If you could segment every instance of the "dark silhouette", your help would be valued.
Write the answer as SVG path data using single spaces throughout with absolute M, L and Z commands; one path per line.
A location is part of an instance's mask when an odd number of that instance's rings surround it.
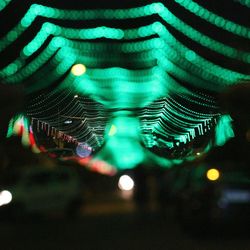
M 149 206 L 150 198 L 150 189 L 148 181 L 148 173 L 145 165 L 141 164 L 134 169 L 134 179 L 135 183 L 134 194 L 134 200 L 136 204 L 139 213 L 144 213 L 148 210 Z
M 8 128 L 8 124 L 13 115 L 22 109 L 24 101 L 24 90 L 22 86 L 21 85 L 17 86 L 13 86 L 2 84 L 0 82 L 0 172 L 2 168 L 6 166 L 8 160 L 6 156 L 5 147 L 7 130 Z
M 231 139 L 222 147 L 218 147 L 213 149 L 208 155 L 206 159 L 207 163 L 216 163 L 225 162 L 232 163 L 232 165 L 236 166 L 235 163 L 239 166 L 248 168 L 250 161 L 250 83 L 243 83 L 236 85 L 229 88 L 220 96 L 220 103 L 222 111 L 226 113 L 229 113 L 233 120 L 232 124 L 234 129 L 235 137 Z

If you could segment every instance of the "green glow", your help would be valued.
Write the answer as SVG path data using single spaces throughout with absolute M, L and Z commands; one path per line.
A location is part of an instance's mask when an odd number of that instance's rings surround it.
M 143 7 L 121 10 L 101 10 L 73 11 L 59 10 L 47 7 L 40 5 L 33 4 L 22 20 L 21 24 L 17 25 L 12 32 L 6 36 L 6 39 L 2 39 L 0 43 L 0 50 L 5 48 L 8 44 L 16 40 L 18 36 L 22 34 L 28 26 L 30 26 L 36 17 L 40 15 L 41 16 L 49 18 L 74 20 L 79 19 L 93 19 L 97 18 L 112 19 L 136 18 L 149 15 L 158 14 L 163 20 L 167 22 L 175 28 L 192 39 L 211 49 L 230 57 L 238 57 L 239 51 L 222 43 L 216 41 L 209 37 L 202 34 L 193 28 L 189 26 L 183 22 L 170 12 L 163 4 L 159 3 L 154 3 Z M 57 26 L 52 24 L 48 28 L 48 23 L 42 27 L 45 28 L 45 33 L 55 32 L 55 30 L 59 31 L 60 29 L 56 29 Z M 243 61 L 246 60 L 250 63 L 250 58 L 248 53 L 241 51 Z M 154 24 L 153 30 L 157 33 L 161 32 L 161 27 Z M 102 33 L 100 29 L 104 30 L 101 26 L 93 33 Z M 127 34 L 136 35 L 137 31 L 133 32 L 132 31 Z M 109 15 L 105 15 L 105 11 L 109 13 Z M 30 51 L 31 53 L 33 49 L 31 47 Z M 162 10 L 158 12 L 156 10 Z M 131 15 L 132 12 L 135 15 Z M 117 29 L 111 29 L 115 31 Z M 41 37 L 42 41 L 44 39 Z M 59 34 L 55 34 L 56 36 Z
M 232 126 L 232 118 L 228 115 L 224 115 L 222 116 L 221 116 L 216 127 L 215 134 L 215 145 L 218 146 L 223 146 L 230 138 L 234 137 L 234 134 Z
M 104 147 L 98 155 L 97 157 L 106 161 L 113 165 L 119 169 L 125 169 L 132 168 L 144 160 L 145 154 L 145 150 L 142 146 L 141 143 L 140 126 L 138 118 L 131 116 L 130 112 L 116 112 L 114 118 L 112 118 L 106 129 L 106 137 Z M 109 135 L 112 127 L 116 129 L 116 133 L 111 136 Z
M 174 1 L 178 3 L 194 14 L 204 19 L 212 24 L 217 26 L 222 29 L 224 29 L 235 34 L 246 38 L 250 38 L 250 30 L 248 27 L 242 26 L 226 19 L 204 8 L 197 3 L 191 0 L 176 0 Z
M 13 117 L 13 119 L 12 117 L 10 121 L 9 121 L 7 133 L 6 137 L 8 138 L 12 136 L 13 134 L 14 136 L 14 124 L 16 119 Z
M 232 58 L 237 58 L 237 55 L 241 54 L 241 60 L 245 62 L 250 62 L 249 53 L 242 51 L 236 49 L 225 44 L 219 42 L 209 37 L 190 26 L 188 25 L 177 17 L 172 14 L 169 10 L 165 9 L 165 12 L 161 14 L 160 15 L 164 21 L 165 21 L 171 25 L 184 35 L 195 41 L 203 46 L 204 46 L 225 56 Z
M 250 0 L 233 0 L 240 3 L 241 4 L 250 8 Z
M 46 69 L 40 70 L 36 75 L 36 83 L 29 87 L 27 91 L 28 93 L 33 92 L 47 87 L 57 80 L 58 79 L 70 69 L 74 64 L 76 59 L 74 56 L 66 57 L 62 58 L 63 56 L 64 55 L 57 54 L 57 55 L 51 62 L 51 66 L 53 69 L 48 76 L 49 77 L 44 78 L 44 75 L 47 75 Z
M 37 33 L 27 39 L 26 43 L 14 60 L 0 70 L 0 78 L 6 84 L 23 84 L 26 88 L 26 93 L 33 93 L 51 86 L 60 80 L 60 86 L 46 95 L 40 94 L 27 109 L 28 116 L 33 118 L 53 129 L 72 136 L 96 149 L 103 146 L 100 153 L 96 157 L 108 161 L 119 169 L 131 168 L 147 159 L 166 167 L 171 167 L 180 163 L 185 159 L 175 159 L 169 160 L 152 155 L 145 147 L 161 147 L 172 150 L 177 144 L 191 142 L 197 135 L 201 136 L 214 127 L 214 122 L 218 120 L 216 128 L 216 145 L 223 145 L 227 139 L 233 136 L 229 117 L 220 115 L 214 97 L 204 94 L 202 90 L 211 90 L 218 93 L 224 90 L 227 86 L 236 84 L 240 80 L 246 80 L 250 77 L 249 73 L 239 72 L 222 66 L 203 57 L 198 50 L 187 46 L 174 35 L 173 28 L 197 44 L 218 54 L 226 60 L 236 60 L 246 64 L 246 69 L 250 61 L 250 52 L 218 41 L 187 24 L 161 3 L 156 2 L 140 7 L 125 9 L 69 10 L 59 9 L 33 3 L 18 24 L 0 40 L 0 51 L 15 43 L 25 31 L 36 25 Z M 219 28 L 230 32 L 235 35 L 250 39 L 249 28 L 234 23 L 204 8 L 192 0 L 174 0 L 182 7 L 204 20 Z M 66 126 L 58 123 L 54 112 L 59 105 L 61 115 L 75 117 L 82 122 Z M 74 21 L 86 21 L 99 19 L 111 25 L 107 26 L 88 27 L 88 21 L 83 28 L 74 28 Z M 138 23 L 138 25 L 128 29 L 119 26 L 119 21 L 115 26 L 105 20 L 123 20 Z M 72 74 L 73 65 L 85 65 L 84 74 Z M 185 82 L 199 90 L 193 92 L 178 82 Z M 24 131 L 22 139 L 24 144 L 28 145 L 28 130 Z M 153 15 L 145 25 L 140 25 L 142 20 Z M 13 134 L 13 127 L 9 126 L 8 135 Z M 0 1 L 0 8 L 9 1 Z M 191 155 L 186 160 L 194 160 L 195 156 Z M 135 113 L 128 111 L 116 111 L 119 110 L 135 110 Z M 248 0 L 238 0 L 242 3 L 248 3 Z M 41 21 L 34 23 L 38 16 Z M 205 150 L 209 150 L 210 143 Z
M 55 35 L 57 37 L 51 41 L 50 53 L 45 52 L 46 57 L 40 57 L 40 60 L 34 60 L 29 67 L 22 68 L 22 73 L 18 76 L 6 79 L 6 83 L 16 83 L 21 81 L 36 71 L 51 56 L 58 46 L 65 46 L 65 39 L 58 37 L 60 35 L 73 39 L 94 39 L 102 37 L 113 39 L 132 39 L 157 34 L 164 39 L 152 40 L 151 49 L 152 47 L 151 60 L 157 58 L 161 55 L 160 61 L 157 63 L 169 73 L 174 74 L 181 80 L 188 79 L 197 86 L 203 84 L 207 88 L 213 90 L 218 89 L 222 82 L 226 85 L 234 83 L 238 79 L 248 79 L 248 75 L 241 74 L 223 68 L 209 62 L 199 56 L 192 51 L 186 48 L 173 37 L 159 21 L 146 26 L 139 27 L 138 29 L 124 30 L 107 27 L 98 27 L 90 29 L 74 29 L 61 27 L 51 23 L 47 22 L 43 24 L 41 29 L 30 43 L 25 46 L 23 50 L 23 57 L 31 56 L 36 51 L 37 51 L 50 35 Z M 191 38 L 193 39 L 197 38 L 197 41 L 202 41 L 202 37 L 196 32 L 190 27 L 184 27 L 191 31 L 189 33 L 182 29 L 186 24 L 182 25 L 181 21 L 171 13 L 161 4 L 156 3 L 145 7 L 145 9 L 149 9 L 151 14 L 160 9 L 161 11 L 157 14 L 161 14 L 164 20 L 170 22 L 174 21 L 173 25 L 182 32 L 189 34 L 193 34 Z M 0 74 L 2 76 L 15 74 L 23 65 L 25 61 L 18 58 L 15 62 L 7 66 Z M 29 10 L 37 14 L 47 13 L 47 11 L 51 12 L 51 16 L 56 14 L 51 8 L 47 9 L 43 6 L 35 5 Z M 228 51 L 225 55 L 234 57 L 239 55 L 239 51 L 230 47 Z M 224 44 L 218 44 L 216 51 L 223 53 L 225 46 Z M 250 58 L 247 54 L 241 53 L 243 61 Z M 200 77 L 207 81 L 213 82 L 214 86 L 201 81 Z M 187 72 L 191 69 L 198 77 L 192 75 Z M 208 44 L 213 44 L 212 40 L 207 38 Z M 183 65 L 184 69 L 179 68 L 177 65 Z M 161 50 L 155 50 L 155 47 L 159 47 Z M 180 53 L 184 55 L 181 58 L 179 55 Z M 171 47 L 167 46 L 170 41 Z M 126 13 L 130 9 L 123 11 Z M 165 57 L 169 54 L 169 58 Z M 89 61 L 92 59 L 89 56 Z M 166 42 L 164 47 L 164 40 Z M 129 46 L 133 48 L 136 46 Z M 72 53 L 78 53 L 76 51 Z M 215 49 L 216 47 L 210 48 Z M 121 12 L 121 10 L 116 11 Z
M 0 11 L 1 11 L 13 0 L 0 0 Z
M 167 94 L 168 92 L 166 88 L 163 84 L 160 84 L 157 76 L 150 74 L 154 72 L 151 70 L 129 70 L 118 68 L 111 68 L 107 69 L 90 69 L 81 77 L 76 78 L 73 83 L 68 82 L 71 86 L 73 85 L 75 89 L 85 95 L 91 95 L 98 102 L 102 103 L 107 108 L 117 107 L 118 108 L 128 108 L 143 107 L 147 105 L 156 99 Z M 67 88 L 68 84 L 64 86 Z
M 234 83 L 238 79 L 248 79 L 249 76 L 223 68 L 208 61 L 199 56 L 185 47 L 174 38 L 165 28 L 161 23 L 155 23 L 148 27 L 155 28 L 156 25 L 158 30 L 164 30 L 162 35 L 164 39 L 153 39 L 149 44 L 153 51 L 147 54 L 147 59 L 150 60 L 158 59 L 158 64 L 165 69 L 169 73 L 174 74 L 181 79 L 189 79 L 194 84 L 198 86 L 202 83 L 200 79 L 186 72 L 191 68 L 193 73 L 197 74 L 206 81 L 207 80 L 213 82 L 214 86 L 204 83 L 204 86 L 213 90 L 218 89 L 218 85 L 221 85 L 222 81 L 226 85 Z M 11 83 L 20 81 L 25 77 L 27 77 L 44 64 L 49 57 L 51 57 L 58 47 L 56 46 L 65 46 L 66 41 L 58 37 L 52 40 L 48 47 L 48 50 L 45 51 L 34 61 L 21 70 L 19 77 L 15 76 L 6 79 L 6 81 Z M 2 76 L 16 73 L 18 69 L 22 67 L 25 61 L 21 59 L 17 59 L 16 62 L 9 65 L 4 69 L 0 73 Z M 45 38 L 36 43 L 35 40 L 24 48 L 24 54 L 28 56 L 26 50 L 30 51 L 30 55 L 41 46 L 41 41 L 45 41 L 48 36 L 48 33 Z M 76 56 L 79 52 L 68 49 L 73 56 Z M 175 47 L 171 47 L 166 43 L 164 47 L 164 40 Z M 42 27 L 48 31 L 48 23 Z M 184 70 L 177 66 L 176 64 L 184 66 Z M 76 38 L 79 38 L 79 32 L 76 32 Z M 159 47 L 161 49 L 153 50 L 155 46 Z M 87 60 L 93 62 L 90 56 Z M 180 57 L 179 53 L 183 54 L 183 57 Z
M 22 138 L 21 140 L 23 145 L 28 146 L 29 144 L 29 122 L 27 117 L 26 117 L 22 114 L 18 114 L 11 118 L 10 123 L 9 121 L 8 129 L 6 137 L 8 138 L 12 136 L 18 135 L 22 136 Z M 19 133 L 22 132 L 22 134 Z

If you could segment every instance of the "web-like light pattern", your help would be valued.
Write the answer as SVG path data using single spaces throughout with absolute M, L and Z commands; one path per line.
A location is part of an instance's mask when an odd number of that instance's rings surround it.
M 155 148 L 161 148 L 169 161 L 162 164 L 168 165 L 176 158 L 174 152 L 198 138 L 202 138 L 212 132 L 221 116 L 215 96 L 227 87 L 249 78 L 250 52 L 249 42 L 250 36 L 249 23 L 238 23 L 221 14 L 195 1 L 189 0 L 171 0 L 120 8 L 87 9 L 87 7 L 66 8 L 63 4 L 55 6 L 49 1 L 37 1 L 22 8 L 23 14 L 10 28 L 2 32 L 0 43 L 0 52 L 7 59 L 0 64 L 0 79 L 6 84 L 24 84 L 29 101 L 27 107 L 27 116 L 46 125 L 47 132 L 57 130 L 80 143 L 84 142 L 98 152 L 101 147 L 100 157 L 109 160 L 119 168 L 129 168 L 148 158 L 157 158 L 147 152 L 142 146 L 156 152 Z M 242 9 L 242 15 L 248 11 L 248 1 L 229 0 L 228 4 Z M 5 7 L 9 1 L 0 1 L 0 19 L 5 21 L 12 17 Z M 75 76 L 70 70 L 75 64 L 82 64 L 87 68 L 83 75 Z M 213 35 L 209 28 L 215 33 L 220 32 L 226 36 Z M 18 5 L 18 0 L 11 3 Z M 108 131 L 112 126 L 113 132 Z M 136 137 L 132 132 L 136 130 Z

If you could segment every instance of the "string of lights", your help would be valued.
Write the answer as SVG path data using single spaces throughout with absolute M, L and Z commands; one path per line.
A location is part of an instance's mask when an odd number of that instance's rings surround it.
M 217 100 L 217 95 L 228 87 L 249 79 L 250 49 L 247 45 L 238 46 L 242 41 L 249 42 L 250 36 L 250 29 L 247 24 L 234 21 L 210 8 L 191 0 L 176 0 L 170 3 L 164 2 L 155 2 L 142 6 L 133 6 L 125 8 L 69 9 L 63 7 L 53 7 L 52 3 L 43 4 L 31 3 L 7 30 L 3 31 L 0 41 L 0 54 L 8 59 L 0 64 L 0 79 L 4 84 L 23 85 L 29 98 L 26 104 L 26 114 L 28 118 L 38 121 L 37 132 L 41 129 L 44 133 L 39 134 L 52 141 L 55 131 L 60 131 L 65 137 L 74 139 L 95 151 L 101 148 L 100 157 L 112 159 L 111 165 L 115 165 L 119 168 L 130 168 L 142 161 L 147 154 L 142 145 L 147 148 L 159 147 L 173 150 L 191 142 L 201 136 L 207 136 L 225 117 L 221 114 Z M 9 8 L 4 8 L 12 1 L 2 0 L 0 4 L 0 20 L 8 19 L 6 13 Z M 238 0 L 239 8 L 249 8 L 247 0 Z M 227 39 L 213 34 L 221 32 L 232 39 Z M 225 121 L 221 127 L 225 130 L 230 128 L 230 124 Z M 199 22 L 198 26 L 189 21 L 185 21 L 187 17 Z M 123 152 L 127 149 L 127 157 L 118 152 Z M 232 133 L 225 133 L 225 141 Z M 173 161 L 164 161 L 168 167 Z M 207 32 L 206 27 L 211 28 L 211 32 Z M 230 0 L 234 5 L 236 0 Z

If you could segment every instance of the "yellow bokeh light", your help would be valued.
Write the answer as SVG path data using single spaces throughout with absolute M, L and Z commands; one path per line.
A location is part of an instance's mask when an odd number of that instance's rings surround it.
M 108 135 L 111 136 L 115 135 L 117 131 L 117 127 L 114 125 L 112 125 L 109 131 Z
M 71 69 L 71 73 L 76 76 L 79 76 L 83 75 L 86 71 L 86 66 L 82 64 L 78 64 L 74 65 Z
M 220 176 L 220 172 L 216 169 L 209 169 L 207 172 L 206 177 L 207 175 L 207 177 L 210 181 L 214 181 L 218 180 L 218 179 Z

